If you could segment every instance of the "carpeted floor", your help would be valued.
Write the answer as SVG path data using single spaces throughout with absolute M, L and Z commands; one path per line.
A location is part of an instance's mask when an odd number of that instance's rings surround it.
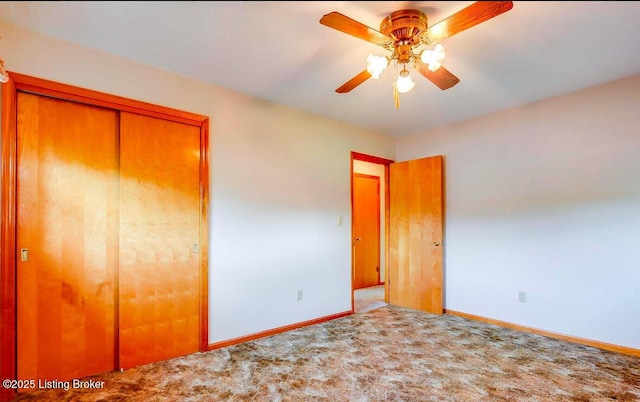
M 71 389 L 40 390 L 20 395 L 16 400 L 93 401 L 408 401 L 640 401 L 640 358 L 611 352 L 447 315 L 437 316 L 388 305 L 365 312 L 210 352 L 191 355 L 120 372 L 111 372 L 89 379 L 104 382 L 101 389 L 87 390 Z

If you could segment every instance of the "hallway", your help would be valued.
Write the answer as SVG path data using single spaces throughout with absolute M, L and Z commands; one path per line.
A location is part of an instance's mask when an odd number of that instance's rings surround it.
M 385 284 L 354 290 L 354 295 L 355 313 L 359 313 L 368 311 L 387 305 L 384 300 L 385 296 Z

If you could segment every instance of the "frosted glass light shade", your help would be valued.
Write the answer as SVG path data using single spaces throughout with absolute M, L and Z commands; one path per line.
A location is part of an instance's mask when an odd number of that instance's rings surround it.
M 398 92 L 402 93 L 406 93 L 413 89 L 416 83 L 412 81 L 409 71 L 404 68 L 399 74 L 396 84 Z
M 445 52 L 443 46 L 438 43 L 433 50 L 425 49 L 421 54 L 421 61 L 429 66 L 429 70 L 436 71 L 440 67 L 443 60 L 445 56 Z
M 375 79 L 379 79 L 379 78 L 383 71 L 387 68 L 388 64 L 388 59 L 383 56 L 378 56 L 370 54 L 367 59 L 367 70 L 371 75 Z
M 5 83 L 9 81 L 9 75 L 5 68 L 4 63 L 4 61 L 0 59 L 0 83 Z

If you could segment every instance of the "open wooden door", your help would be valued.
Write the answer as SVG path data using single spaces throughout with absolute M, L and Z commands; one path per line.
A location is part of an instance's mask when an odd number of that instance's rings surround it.
M 354 267 L 353 290 L 357 289 L 379 285 L 380 279 L 380 178 L 376 176 L 354 173 L 353 178 L 353 204 L 354 234 L 353 245 Z
M 388 277 L 389 303 L 395 305 L 437 314 L 443 314 L 443 254 L 442 249 L 443 227 L 443 156 L 431 157 L 390 164 L 390 218 Z

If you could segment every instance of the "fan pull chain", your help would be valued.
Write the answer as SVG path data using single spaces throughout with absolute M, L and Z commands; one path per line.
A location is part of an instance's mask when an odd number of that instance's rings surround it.
M 399 93 L 397 83 L 397 78 L 393 81 L 393 91 L 394 105 L 395 109 L 399 109 L 400 104 L 399 103 Z M 398 65 L 397 60 L 394 64 L 394 77 L 399 77 L 398 76 Z
M 393 94 L 395 110 L 399 108 L 399 93 L 398 91 L 396 82 L 394 82 L 393 85 Z

